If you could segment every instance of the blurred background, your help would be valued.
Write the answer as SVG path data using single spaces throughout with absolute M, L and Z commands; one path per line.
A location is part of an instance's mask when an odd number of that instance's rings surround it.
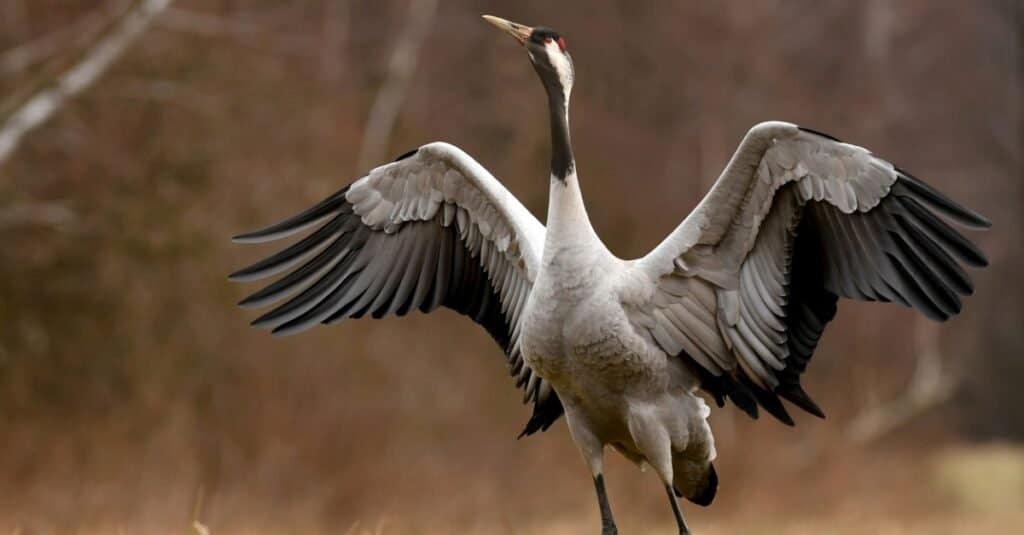
M 773 118 L 797 122 L 870 148 L 993 219 L 991 232 L 970 234 L 991 257 L 962 315 L 939 327 L 900 307 L 843 302 L 803 382 L 829 415 L 825 422 L 800 414 L 794 430 L 769 419 L 753 422 L 731 407 L 713 411 L 721 490 L 711 509 L 683 506 L 698 533 L 1009 533 L 1024 520 L 1024 401 L 1022 237 L 1024 218 L 1024 8 L 1017 0 L 795 1 L 588 2 L 429 0 L 0 0 L 0 530 L 9 533 L 590 533 L 599 526 L 590 480 L 562 422 L 543 435 L 515 440 L 529 413 L 509 380 L 501 352 L 482 329 L 452 312 L 349 323 L 278 340 L 246 326 L 253 314 L 233 305 L 252 288 L 227 283 L 226 274 L 268 253 L 269 249 L 231 245 L 228 236 L 288 216 L 410 148 L 435 139 L 456 143 L 486 166 L 537 215 L 546 213 L 548 138 L 545 98 L 521 48 L 478 18 L 482 12 L 559 29 L 574 55 L 573 134 L 583 187 L 595 225 L 611 249 L 622 257 L 639 257 L 662 239 L 701 198 L 750 125 Z M 611 455 L 608 479 L 611 499 L 623 533 L 670 533 L 674 524 L 657 479 Z

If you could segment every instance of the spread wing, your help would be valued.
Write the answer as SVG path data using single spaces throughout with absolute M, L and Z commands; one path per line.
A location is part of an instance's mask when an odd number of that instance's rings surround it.
M 308 235 L 277 253 L 231 275 L 233 281 L 250 281 L 284 273 L 282 277 L 241 301 L 243 307 L 278 305 L 252 322 L 254 326 L 270 328 L 276 334 L 294 334 L 314 326 L 369 315 L 377 319 L 392 314 L 401 316 L 415 309 L 428 313 L 443 305 L 455 310 L 484 327 L 504 350 L 517 385 L 524 390 L 524 402 L 533 401 L 534 413 L 523 432 L 527 435 L 548 428 L 562 413 L 562 406 L 553 389 L 524 363 L 519 347 L 520 317 L 538 271 L 545 231 L 544 226 L 486 170 L 456 146 L 433 142 L 378 168 L 309 209 L 280 223 L 234 238 L 235 242 L 250 243 L 282 239 L 315 226 Z
M 821 417 L 821 411 L 800 386 L 800 378 L 827 323 L 835 316 L 837 298 L 902 303 L 940 322 L 960 312 L 962 297 L 972 293 L 972 281 L 962 266 L 985 267 L 986 257 L 949 223 L 980 229 L 991 225 L 983 217 L 959 205 L 916 178 L 862 148 L 792 124 L 769 121 L 750 130 L 712 190 L 668 238 L 634 266 L 654 285 L 646 299 L 632 308 L 633 322 L 645 329 L 666 352 L 683 356 L 702 380 L 702 385 L 721 405 L 727 396 L 755 418 L 758 404 L 786 423 L 793 423 L 779 400 L 780 396 Z

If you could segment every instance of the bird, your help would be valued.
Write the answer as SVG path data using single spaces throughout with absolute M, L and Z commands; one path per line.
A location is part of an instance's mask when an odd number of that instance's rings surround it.
M 708 420 L 712 404 L 722 408 L 728 402 L 755 419 L 762 410 L 787 425 L 794 425 L 784 402 L 823 419 L 824 412 L 802 387 L 801 378 L 840 299 L 901 303 L 940 323 L 959 313 L 974 284 L 965 268 L 982 268 L 989 263 L 981 250 L 957 229 L 987 229 L 991 223 L 908 172 L 862 148 L 810 128 L 775 120 L 752 126 L 705 197 L 659 245 L 639 259 L 624 260 L 611 253 L 594 230 L 584 203 L 570 136 L 569 102 L 576 75 L 565 37 L 549 27 L 534 27 L 487 15 L 483 17 L 523 46 L 547 96 L 551 147 L 548 209 L 543 224 L 496 178 L 463 150 L 443 142 L 428 143 L 376 168 L 301 213 L 261 229 L 233 237 L 236 243 L 257 243 L 283 239 L 305 231 L 304 237 L 265 259 L 229 275 L 232 281 L 248 281 L 281 276 L 239 302 L 245 308 L 277 305 L 251 322 L 276 334 L 290 334 L 352 318 L 396 316 L 448 307 L 482 325 L 504 352 L 511 376 L 533 410 L 519 437 L 547 430 L 562 416 L 593 480 L 603 535 L 617 534 L 603 475 L 604 452 L 611 448 L 638 465 L 653 469 L 665 491 L 680 533 L 690 533 L 678 497 L 705 507 L 717 496 L 716 446 Z

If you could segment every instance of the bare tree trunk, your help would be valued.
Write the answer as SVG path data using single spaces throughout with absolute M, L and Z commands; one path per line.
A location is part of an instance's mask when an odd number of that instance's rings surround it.
M 63 27 L 4 51 L 0 55 L 0 78 L 12 76 L 31 66 L 44 61 L 70 45 L 83 44 L 91 41 L 108 24 L 110 19 L 116 15 L 111 7 L 98 9 Z
M 389 62 L 387 76 L 372 105 L 369 113 L 362 146 L 358 160 L 359 173 L 382 162 L 396 121 L 417 64 L 419 52 L 426 37 L 437 8 L 437 0 L 411 0 L 406 24 L 398 37 Z
M 112 31 L 101 39 L 71 69 L 59 76 L 53 85 L 34 94 L 8 118 L 0 129 L 0 166 L 4 163 L 17 148 L 25 135 L 43 124 L 70 99 L 93 84 L 140 34 L 145 31 L 156 17 L 171 4 L 173 0 L 142 0 L 122 18 Z

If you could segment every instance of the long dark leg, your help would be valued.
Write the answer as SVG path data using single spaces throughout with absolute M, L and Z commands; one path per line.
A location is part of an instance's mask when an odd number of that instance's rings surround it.
M 602 530 L 601 535 L 617 535 L 618 533 L 612 514 L 605 487 L 603 475 L 599 473 L 594 479 L 594 482 L 598 500 L 602 524 Z
M 676 495 L 671 485 L 666 485 L 666 489 L 676 520 L 680 535 L 689 535 L 690 533 L 684 518 Z

